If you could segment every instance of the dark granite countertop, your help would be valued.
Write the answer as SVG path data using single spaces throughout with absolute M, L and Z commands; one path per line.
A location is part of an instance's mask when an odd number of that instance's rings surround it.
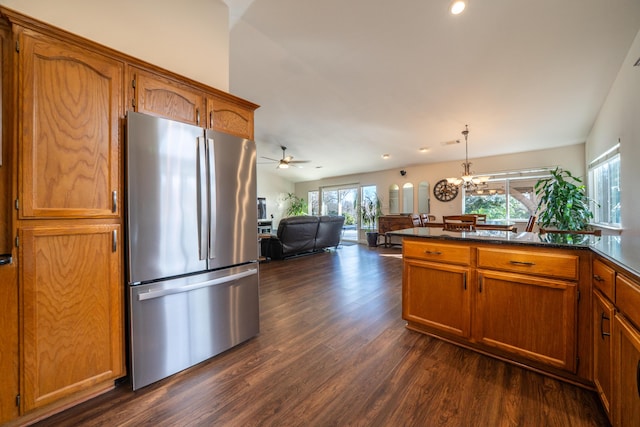
M 543 234 L 523 232 L 519 233 L 494 230 L 479 230 L 472 232 L 448 232 L 439 228 L 418 227 L 414 228 L 394 231 L 386 233 L 402 237 L 413 237 L 501 244 L 531 246 L 551 247 L 569 249 L 589 249 L 627 270 L 640 278 L 640 236 L 616 236 L 610 235 L 598 236 L 579 234 L 555 234 L 551 233 Z

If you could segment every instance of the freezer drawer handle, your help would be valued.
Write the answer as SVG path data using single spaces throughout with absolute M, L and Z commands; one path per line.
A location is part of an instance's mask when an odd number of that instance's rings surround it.
M 137 296 L 138 301 L 142 301 L 149 300 L 169 295 L 191 291 L 196 289 L 218 285 L 236 280 L 259 273 L 257 269 L 251 269 L 242 272 L 220 278 L 192 284 L 180 287 L 142 293 Z

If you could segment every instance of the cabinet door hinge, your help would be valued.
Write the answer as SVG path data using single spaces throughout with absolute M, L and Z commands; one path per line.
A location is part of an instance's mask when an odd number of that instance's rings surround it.
M 19 198 L 15 199 L 15 203 L 14 203 L 16 211 L 17 210 L 19 210 L 19 199 L 17 199 Z
M 19 40 L 16 40 L 15 48 L 18 53 L 20 52 L 20 44 Z
M 15 241 L 15 245 L 17 249 L 19 246 L 19 236 L 16 236 Z
M 16 397 L 16 406 L 20 408 L 21 398 L 20 394 L 17 394 Z

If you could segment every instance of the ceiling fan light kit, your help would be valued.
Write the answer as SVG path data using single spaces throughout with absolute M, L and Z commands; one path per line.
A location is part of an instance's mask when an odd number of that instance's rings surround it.
M 453 0 L 450 4 L 449 10 L 451 14 L 456 15 L 460 14 L 465 10 L 468 5 L 468 0 Z
M 311 162 L 308 160 L 294 160 L 293 156 L 286 156 L 286 151 L 287 147 L 281 145 L 282 153 L 282 159 L 274 159 L 266 157 L 261 157 L 268 160 L 273 161 L 278 163 L 275 169 L 286 169 L 290 167 L 290 165 L 296 166 L 298 164 L 307 163 Z

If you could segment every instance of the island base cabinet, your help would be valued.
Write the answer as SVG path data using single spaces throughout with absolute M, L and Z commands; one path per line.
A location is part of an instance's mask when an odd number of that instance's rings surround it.
M 478 270 L 478 277 L 474 326 L 474 339 L 481 344 L 509 353 L 574 373 L 576 369 L 577 303 L 576 283 L 509 273 Z
M 468 338 L 470 334 L 470 292 L 468 288 L 469 268 L 405 259 L 403 279 L 403 318 L 409 322 L 413 322 L 443 331 L 456 336 Z
M 19 231 L 21 264 L 20 271 L 22 319 L 22 387 L 21 400 L 23 413 L 111 381 L 124 374 L 123 295 L 118 238 L 121 232 L 118 224 L 82 225 L 75 223 L 67 225 L 25 227 Z
M 612 368 L 613 358 L 612 354 L 613 348 L 611 341 L 611 336 L 615 306 L 597 291 L 593 291 L 593 346 L 594 368 L 594 383 L 599 394 L 605 410 L 612 421 L 611 403 L 612 389 Z
M 640 332 L 622 316 L 618 314 L 615 318 L 613 343 L 614 347 L 614 406 L 613 411 L 614 427 L 636 427 L 640 418 Z

